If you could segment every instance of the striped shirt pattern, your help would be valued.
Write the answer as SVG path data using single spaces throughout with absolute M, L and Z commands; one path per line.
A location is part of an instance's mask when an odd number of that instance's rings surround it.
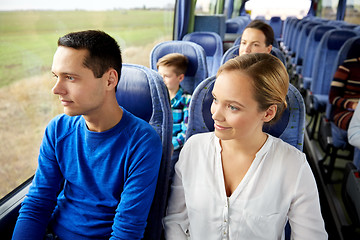
M 345 130 L 347 130 L 354 111 L 351 107 L 354 102 L 358 102 L 360 97 L 360 57 L 346 60 L 338 68 L 334 76 L 331 86 L 329 94 L 329 100 L 333 107 L 333 120 L 337 126 Z

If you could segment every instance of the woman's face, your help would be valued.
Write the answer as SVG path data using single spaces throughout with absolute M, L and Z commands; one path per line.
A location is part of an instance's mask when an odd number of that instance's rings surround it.
M 243 33 L 241 37 L 241 41 L 239 51 L 239 55 L 253 53 L 270 53 L 271 49 L 272 49 L 272 45 L 266 46 L 266 38 L 263 32 L 260 30 L 253 28 L 246 28 Z
M 254 92 L 252 84 L 253 80 L 247 75 L 241 71 L 235 70 L 231 71 L 223 71 L 217 78 L 213 90 L 213 102 L 211 106 L 211 111 L 214 122 L 215 132 L 216 136 L 222 140 L 232 140 L 230 139 L 245 140 L 254 137 L 258 134 L 262 134 L 262 129 L 264 121 L 265 111 L 259 111 L 259 104 L 254 98 Z

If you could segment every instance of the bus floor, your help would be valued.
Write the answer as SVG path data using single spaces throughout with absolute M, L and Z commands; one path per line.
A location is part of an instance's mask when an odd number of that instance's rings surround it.
M 307 156 L 308 161 L 314 174 L 318 187 L 322 214 L 325 222 L 325 226 L 329 236 L 329 240 L 360 240 L 360 228 L 353 229 L 342 199 L 342 195 L 341 193 L 344 169 L 346 164 L 349 160 L 337 158 L 335 162 L 335 167 L 331 177 L 330 181 L 326 181 L 322 171 L 319 166 L 319 159 L 322 159 L 325 154 L 322 150 L 317 140 L 317 134 L 315 133 L 315 138 L 310 140 L 307 130 L 305 131 L 304 142 L 304 152 Z M 329 157 L 324 161 L 324 165 L 328 165 Z M 349 152 L 344 151 L 340 154 L 347 155 Z

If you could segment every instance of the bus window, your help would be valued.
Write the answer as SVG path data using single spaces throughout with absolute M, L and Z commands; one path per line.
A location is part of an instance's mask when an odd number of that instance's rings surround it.
M 172 39 L 173 17 L 175 0 L 149 1 L 100 1 L 97 6 L 95 0 L 90 3 L 86 0 L 80 1 L 63 1 L 59 4 L 43 0 L 26 1 L 18 0 L 0 2 L 0 114 L 1 118 L 0 135 L 0 199 L 33 175 L 37 166 L 37 158 L 44 130 L 50 119 L 63 112 L 61 105 L 56 96 L 52 94 L 51 89 L 54 83 L 51 73 L 52 58 L 57 46 L 57 39 L 68 32 L 92 29 L 97 29 L 105 31 L 116 39 L 121 46 L 124 63 L 134 63 L 149 66 L 149 57 L 151 49 L 159 42 Z
M 360 25 L 360 0 L 348 0 L 346 4 L 346 11 L 345 18 L 344 20 L 349 23 Z
M 303 1 L 291 0 L 277 0 L 273 1 L 261 0 L 249 0 L 245 5 L 245 10 L 251 13 L 251 19 L 260 18 L 264 18 L 269 21 L 272 16 L 280 16 L 283 21 L 289 16 L 294 16 L 300 19 L 307 15 L 308 10 L 310 6 L 311 2 L 310 0 Z
M 321 5 L 319 9 L 320 11 L 320 17 L 323 18 L 331 20 L 336 20 L 337 8 L 338 4 L 338 0 L 323 0 L 322 2 L 321 0 Z

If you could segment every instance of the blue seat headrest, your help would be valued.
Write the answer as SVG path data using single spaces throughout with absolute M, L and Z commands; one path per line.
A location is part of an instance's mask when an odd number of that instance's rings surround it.
M 354 41 L 351 46 L 349 50 L 347 55 L 347 59 L 356 58 L 360 57 L 360 37 Z
M 335 29 L 335 27 L 333 26 L 324 26 L 326 25 L 318 27 L 315 33 L 315 36 L 314 37 L 316 41 L 320 41 L 322 37 L 328 30 Z
M 226 33 L 237 33 L 238 30 L 240 26 L 237 22 L 226 22 Z
M 333 50 L 339 50 L 348 39 L 352 37 L 356 36 L 356 33 L 350 30 L 333 30 L 330 35 L 329 37 L 327 47 L 328 45 L 328 49 Z
M 150 88 L 146 73 L 138 69 L 132 68 L 123 67 L 120 80 L 117 89 L 116 95 L 119 105 L 127 109 L 131 109 L 131 112 L 136 116 L 148 122 L 151 118 L 153 112 L 151 95 Z
M 191 41 L 193 41 L 197 43 L 203 47 L 205 51 L 207 56 L 213 56 L 216 51 L 216 48 L 213 46 L 217 46 L 217 44 L 216 40 L 212 35 L 208 34 L 203 34 L 199 35 L 193 35 L 188 39 Z
M 198 69 L 198 63 L 197 54 L 193 48 L 192 47 L 182 43 L 180 41 L 176 43 L 175 42 L 172 44 L 176 44 L 179 46 L 169 45 L 160 49 L 158 49 L 157 56 L 160 58 L 170 53 L 181 53 L 187 57 L 189 62 L 185 76 L 189 76 L 194 77 Z M 180 44 L 182 46 L 179 48 Z
M 310 31 L 312 30 L 314 26 L 321 24 L 316 22 L 311 22 L 310 24 L 309 22 L 305 29 L 305 34 L 308 35 L 309 35 Z

